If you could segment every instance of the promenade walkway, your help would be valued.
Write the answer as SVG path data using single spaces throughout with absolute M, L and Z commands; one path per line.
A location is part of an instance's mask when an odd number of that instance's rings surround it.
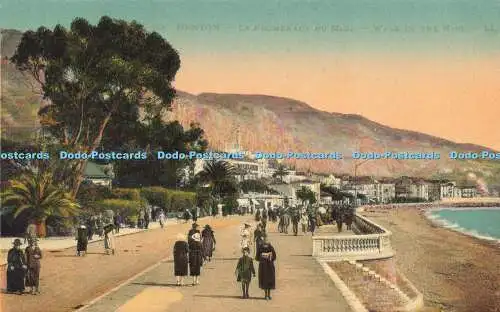
M 138 311 L 158 312 L 163 311 L 232 311 L 259 312 L 264 310 L 283 309 L 289 312 L 313 311 L 318 312 L 344 312 L 351 311 L 345 300 L 318 263 L 311 257 L 312 247 L 310 234 L 296 236 L 277 233 L 275 225 L 269 222 L 270 240 L 277 252 L 277 288 L 272 294 L 273 299 L 269 302 L 263 299 L 264 292 L 259 289 L 257 279 L 253 280 L 250 287 L 250 299 L 240 299 L 241 293 L 240 284 L 236 282 L 234 273 L 237 260 L 240 256 L 239 241 L 240 225 L 228 227 L 224 229 L 215 228 L 218 243 L 214 260 L 203 268 L 200 285 L 179 287 L 175 285 L 172 261 L 166 261 L 151 271 L 132 281 L 82 311 L 87 312 L 100 312 L 117 311 L 121 312 Z M 171 246 L 165 246 L 170 253 Z M 259 262 L 255 262 L 256 268 Z
M 41 295 L 35 296 L 26 294 L 22 296 L 0 293 L 0 311 L 5 312 L 55 312 L 72 311 L 76 308 L 122 283 L 171 254 L 173 244 L 177 233 L 187 233 L 192 223 L 182 223 L 178 224 L 172 224 L 163 229 L 153 229 L 130 235 L 116 237 L 117 252 L 115 256 L 105 255 L 102 241 L 89 245 L 88 254 L 84 257 L 77 257 L 75 253 L 76 247 L 60 250 L 46 250 L 43 255 L 40 281 Z M 202 218 L 197 221 L 202 225 L 209 223 L 216 229 L 221 230 L 228 226 L 241 224 L 241 217 L 215 219 L 211 218 Z M 0 289 L 6 289 L 5 268 L 0 271 Z
M 74 236 L 66 236 L 64 237 L 56 237 L 40 238 L 38 244 L 42 251 L 46 250 L 49 251 L 60 250 L 75 247 L 77 243 Z M 24 244 L 24 237 L 0 237 L 0 266 L 5 265 L 7 261 L 7 251 L 12 248 L 12 244 L 15 238 L 20 238 L 23 243 L 21 247 L 23 249 L 27 248 L 27 244 Z M 119 233 L 114 235 L 116 237 L 126 235 L 139 233 L 145 231 L 145 229 L 133 228 L 121 228 Z M 94 244 L 103 241 L 103 238 L 100 238 L 96 235 L 94 235 L 94 239 L 88 242 L 90 244 Z M 155 229 L 160 228 L 159 222 L 151 222 L 149 225 L 149 229 Z M 167 220 L 166 226 L 179 223 L 177 220 Z

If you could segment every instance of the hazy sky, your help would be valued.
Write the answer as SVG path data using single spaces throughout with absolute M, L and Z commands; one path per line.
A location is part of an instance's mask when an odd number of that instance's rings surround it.
M 335 1 L 256 0 L 252 1 L 181 0 L 132 1 L 120 0 L 84 1 L 0 0 L 0 27 L 24 29 L 35 28 L 41 25 L 52 26 L 59 22 L 67 26 L 75 16 L 85 17 L 94 22 L 102 15 L 135 20 L 164 35 L 181 54 L 182 67 L 176 78 L 176 88 L 190 92 L 251 93 L 284 96 L 304 101 L 312 106 L 325 111 L 360 114 L 375 121 L 394 127 L 420 131 L 460 142 L 468 142 L 485 145 L 500 150 L 500 2 L 492 0 L 466 1 L 445 0 Z

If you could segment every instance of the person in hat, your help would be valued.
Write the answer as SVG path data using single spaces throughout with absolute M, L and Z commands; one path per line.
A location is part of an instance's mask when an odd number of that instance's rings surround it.
M 110 253 L 114 255 L 115 253 L 115 241 L 113 233 L 114 228 L 114 224 L 107 224 L 104 228 L 104 239 L 105 253 L 109 255 Z
M 21 248 L 20 248 L 22 244 L 20 239 L 16 238 L 13 243 L 13 247 L 8 251 L 7 262 L 7 291 L 9 292 L 21 294 L 24 292 L 25 288 L 25 273 L 27 269 L 26 260 L 25 255 Z
M 256 253 L 260 245 L 263 241 L 263 237 L 265 236 L 265 232 L 262 227 L 262 224 L 258 223 L 256 228 L 254 232 L 254 236 L 255 248 L 256 249 L 255 251 Z
M 199 226 L 196 222 L 192 224 L 192 228 L 189 231 L 187 236 L 188 240 L 188 244 L 190 244 L 192 241 L 192 236 L 196 233 L 197 233 L 201 234 L 199 228 Z
M 199 277 L 201 272 L 201 268 L 203 264 L 202 252 L 201 237 L 200 233 L 199 232 L 192 234 L 192 240 L 189 244 L 189 264 L 190 274 L 193 278 L 193 285 L 199 285 Z
M 176 277 L 178 287 L 183 285 L 183 278 L 188 275 L 188 268 L 189 258 L 188 256 L 189 252 L 189 248 L 188 244 L 184 235 L 179 233 L 177 236 L 177 240 L 174 245 L 173 251 L 174 261 L 174 273 Z
M 257 261 L 259 261 L 259 270 L 258 275 L 259 287 L 265 291 L 265 300 L 271 300 L 271 290 L 275 288 L 275 275 L 276 277 L 275 269 L 276 253 L 274 247 L 270 243 L 266 234 L 263 242 L 259 247 L 256 258 Z
M 84 225 L 80 225 L 77 230 L 76 234 L 77 246 L 77 250 L 76 255 L 79 256 L 86 254 L 87 250 L 88 240 L 88 230 L 86 226 Z
M 252 241 L 250 229 L 251 228 L 250 224 L 246 223 L 244 223 L 244 226 L 241 232 L 240 237 L 241 235 L 241 240 L 240 245 L 241 249 L 246 248 L 250 248 L 252 244 Z
M 253 259 L 249 256 L 250 252 L 250 248 L 243 248 L 242 250 L 243 256 L 239 258 L 236 269 L 237 281 L 242 283 L 242 298 L 244 299 L 249 298 L 249 287 L 251 280 L 252 276 L 255 277 L 255 271 L 253 263 Z
M 209 224 L 205 225 L 204 229 L 201 233 L 202 241 L 202 247 L 203 257 L 204 261 L 206 261 L 210 262 L 213 255 L 213 252 L 215 249 L 216 240 L 215 239 L 214 232 Z
M 34 295 L 40 293 L 39 288 L 39 279 L 41 266 L 40 261 L 42 257 L 42 254 L 41 250 L 38 246 L 38 239 L 34 238 L 29 244 L 25 251 L 27 262 L 26 287 L 31 287 L 31 293 Z

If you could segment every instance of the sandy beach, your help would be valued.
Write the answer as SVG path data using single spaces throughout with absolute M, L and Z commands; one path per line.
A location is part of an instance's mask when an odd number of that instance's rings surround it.
M 500 247 L 494 243 L 480 240 L 457 232 L 434 225 L 425 216 L 422 210 L 415 208 L 402 208 L 390 210 L 372 209 L 361 213 L 393 232 L 392 245 L 396 253 L 396 262 L 398 267 L 424 295 L 426 306 L 439 308 L 447 312 L 500 312 Z

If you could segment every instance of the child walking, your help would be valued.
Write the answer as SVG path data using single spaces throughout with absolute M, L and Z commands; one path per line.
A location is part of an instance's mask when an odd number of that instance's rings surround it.
M 255 271 L 253 263 L 253 259 L 249 255 L 251 250 L 247 247 L 242 249 L 243 256 L 239 260 L 236 269 L 237 281 L 242 283 L 242 298 L 245 299 L 249 298 L 249 287 L 251 280 L 252 276 L 255 277 Z

